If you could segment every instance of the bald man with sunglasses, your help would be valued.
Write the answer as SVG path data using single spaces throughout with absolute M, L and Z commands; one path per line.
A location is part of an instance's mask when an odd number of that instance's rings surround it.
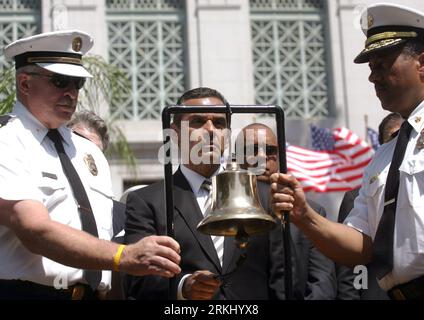
M 80 89 L 91 75 L 82 65 L 82 56 L 93 46 L 93 40 L 88 34 L 75 30 L 45 33 L 15 41 L 4 49 L 6 58 L 13 58 L 15 62 L 17 100 L 11 114 L 0 117 L 0 299 L 51 299 L 69 300 L 96 299 L 111 288 L 111 274 L 109 270 L 122 271 L 136 275 L 152 274 L 171 277 L 180 272 L 179 263 L 179 244 L 169 237 L 150 237 L 128 246 L 115 244 L 109 241 L 112 234 L 112 190 L 109 166 L 101 150 L 90 141 L 72 132 L 66 125 L 75 111 Z
M 260 123 L 253 123 L 243 128 L 237 137 L 236 144 L 236 151 L 238 152 L 237 146 L 243 146 L 244 150 L 244 164 L 241 165 L 243 169 L 249 169 L 254 171 L 257 175 L 257 180 L 269 183 L 271 174 L 278 172 L 278 143 L 277 138 L 272 129 L 265 125 Z
M 322 254 L 313 246 L 311 241 L 293 225 L 291 226 L 292 252 L 293 258 L 294 296 L 299 299 L 314 300 L 333 300 L 336 295 L 336 285 L 335 270 L 333 262 Z M 244 163 L 240 165 L 244 169 L 248 169 L 257 175 L 257 180 L 265 183 L 258 183 L 258 194 L 263 207 L 270 210 L 270 176 L 279 171 L 278 144 L 278 139 L 271 128 L 261 123 L 253 123 L 243 128 L 237 137 L 236 142 L 236 152 L 239 153 L 242 148 L 244 151 Z M 309 201 L 311 206 L 323 216 L 326 216 L 325 209 L 315 202 Z M 284 270 L 283 266 L 278 270 Z M 279 255 L 283 256 L 282 251 Z

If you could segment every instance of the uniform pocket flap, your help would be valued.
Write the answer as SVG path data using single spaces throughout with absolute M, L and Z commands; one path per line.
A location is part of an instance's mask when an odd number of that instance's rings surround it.
M 409 160 L 403 162 L 400 167 L 399 170 L 409 175 L 414 175 L 416 174 L 424 171 L 424 160 L 420 159 L 407 159 Z
M 44 193 L 49 194 L 50 194 L 56 191 L 56 190 L 65 189 L 66 185 L 65 181 L 57 179 L 51 178 L 56 175 L 53 173 L 48 173 L 52 175 L 52 177 L 43 175 L 41 179 L 39 181 L 38 186 Z

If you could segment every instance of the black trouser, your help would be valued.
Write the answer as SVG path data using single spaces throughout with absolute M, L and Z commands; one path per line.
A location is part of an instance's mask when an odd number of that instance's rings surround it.
M 28 281 L 16 280 L 0 280 L 0 299 L 5 300 L 70 300 L 74 299 L 81 300 L 97 300 L 97 294 L 87 285 L 83 284 L 79 284 L 71 286 L 67 289 L 56 289 L 53 287 L 43 285 Z M 78 289 L 78 295 L 74 294 Z
M 388 293 L 389 297 L 393 300 L 424 300 L 424 276 L 420 277 L 403 284 L 398 285 L 389 290 Z

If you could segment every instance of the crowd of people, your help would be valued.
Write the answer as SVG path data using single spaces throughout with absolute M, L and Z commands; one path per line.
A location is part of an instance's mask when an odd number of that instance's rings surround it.
M 395 4 L 374 4 L 366 9 L 362 25 L 367 38 L 364 49 L 355 59 L 355 63 L 368 63 L 370 70 L 369 78 L 384 109 L 391 112 L 379 126 L 380 147 L 365 171 L 361 189 L 347 193 L 340 209 L 338 223 L 327 219 L 324 207 L 306 198 L 298 180 L 288 173 L 281 173 L 278 164 L 278 140 L 272 128 L 260 123 L 252 123 L 242 129 L 235 140 L 235 149 L 244 151 L 242 168 L 255 176 L 260 203 L 266 213 L 273 217 L 277 226 L 268 232 L 250 237 L 247 248 L 236 247 L 233 237 L 200 233 L 197 226 L 211 211 L 213 179 L 225 171 L 224 151 L 228 143 L 229 114 L 204 112 L 175 114 L 171 126 L 175 133 L 179 151 L 190 155 L 173 174 L 174 237 L 167 236 L 163 181 L 129 192 L 122 203 L 114 200 L 109 166 L 103 153 L 110 143 L 106 122 L 90 111 L 76 112 L 79 91 L 91 75 L 82 65 L 82 57 L 93 47 L 93 39 L 86 33 L 76 30 L 49 32 L 17 40 L 4 49 L 5 58 L 14 59 L 16 71 L 16 102 L 11 113 L 0 117 L 0 299 L 96 300 L 100 299 L 177 300 L 286 300 L 284 245 L 291 247 L 293 289 L 290 298 L 302 300 L 367 299 L 386 299 L 407 300 L 424 298 L 424 238 L 422 202 L 422 161 L 424 142 L 424 13 Z M 184 92 L 175 104 L 183 106 L 209 107 L 230 105 L 221 93 L 211 88 L 199 87 Z M 355 283 L 356 275 L 352 268 L 359 265 L 366 266 L 369 282 L 360 288 Z M 281 209 L 290 214 L 291 230 L 290 239 L 283 238 Z

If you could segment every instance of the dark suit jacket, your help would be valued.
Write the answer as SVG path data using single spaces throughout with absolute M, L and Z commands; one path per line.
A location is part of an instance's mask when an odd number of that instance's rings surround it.
M 111 240 L 112 241 L 120 244 L 124 243 L 124 236 L 116 236 L 125 228 L 125 212 L 126 208 L 125 204 L 115 200 L 113 200 L 113 236 Z M 106 299 L 111 300 L 123 300 L 125 297 L 125 290 L 123 286 L 123 274 L 118 272 L 112 272 L 112 288 L 107 294 Z
M 336 283 L 335 270 L 333 261 L 327 258 L 314 247 L 312 243 L 295 225 L 290 224 L 290 232 L 292 241 L 291 245 L 293 284 L 295 298 L 303 298 L 307 300 L 322 300 L 326 299 L 330 300 L 335 299 L 336 293 Z M 264 184 L 259 186 L 258 191 L 261 203 L 266 210 L 270 212 L 271 209 L 269 201 L 270 198 L 269 185 Z M 325 217 L 326 213 L 324 208 L 318 204 L 312 201 L 308 201 L 310 206 L 321 215 Z M 283 237 L 280 232 L 279 237 L 272 235 L 272 238 L 283 243 Z M 281 244 L 280 246 L 274 246 L 277 250 L 282 248 Z M 278 278 L 284 277 L 284 275 L 277 275 Z M 284 270 L 284 266 L 277 269 Z M 282 250 L 279 256 L 283 256 Z
M 355 300 L 359 299 L 364 300 L 389 300 L 389 298 L 384 290 L 381 289 L 377 283 L 376 276 L 372 268 L 368 264 L 368 289 L 360 290 L 354 289 L 353 282 L 357 274 L 353 273 L 353 269 L 348 267 L 336 264 L 337 286 L 337 299 L 344 300 Z M 359 195 L 359 188 L 345 193 L 344 197 L 340 206 L 338 218 L 338 222 L 341 223 L 346 219 L 353 207 L 355 198 Z
M 182 273 L 176 277 L 175 281 L 171 281 L 171 296 L 176 297 L 176 287 L 183 275 L 200 270 L 208 270 L 217 274 L 224 274 L 234 269 L 239 256 L 240 252 L 235 246 L 232 237 L 225 238 L 224 249 L 223 267 L 221 268 L 214 246 L 210 237 L 197 231 L 197 224 L 202 220 L 203 216 L 188 182 L 179 169 L 174 176 L 174 223 L 175 237 L 181 247 L 181 265 Z M 267 299 L 284 299 L 284 293 L 282 243 L 282 236 L 278 227 L 266 234 L 250 237 L 246 260 L 243 264 L 220 289 L 215 298 L 220 299 L 250 299 L 254 300 Z M 125 232 L 125 239 L 127 243 L 132 243 L 147 235 L 156 234 L 166 234 L 166 228 L 164 182 L 159 182 L 148 187 L 129 193 L 127 201 L 127 218 Z M 140 277 L 129 277 L 127 297 L 137 299 L 167 299 L 168 279 L 152 276 Z M 303 296 L 298 291 L 295 296 Z
M 125 204 L 115 200 L 113 200 L 113 236 L 112 241 L 119 243 L 123 243 L 125 237 L 121 236 L 117 237 L 118 234 L 124 229 L 125 225 L 125 214 L 126 208 Z

